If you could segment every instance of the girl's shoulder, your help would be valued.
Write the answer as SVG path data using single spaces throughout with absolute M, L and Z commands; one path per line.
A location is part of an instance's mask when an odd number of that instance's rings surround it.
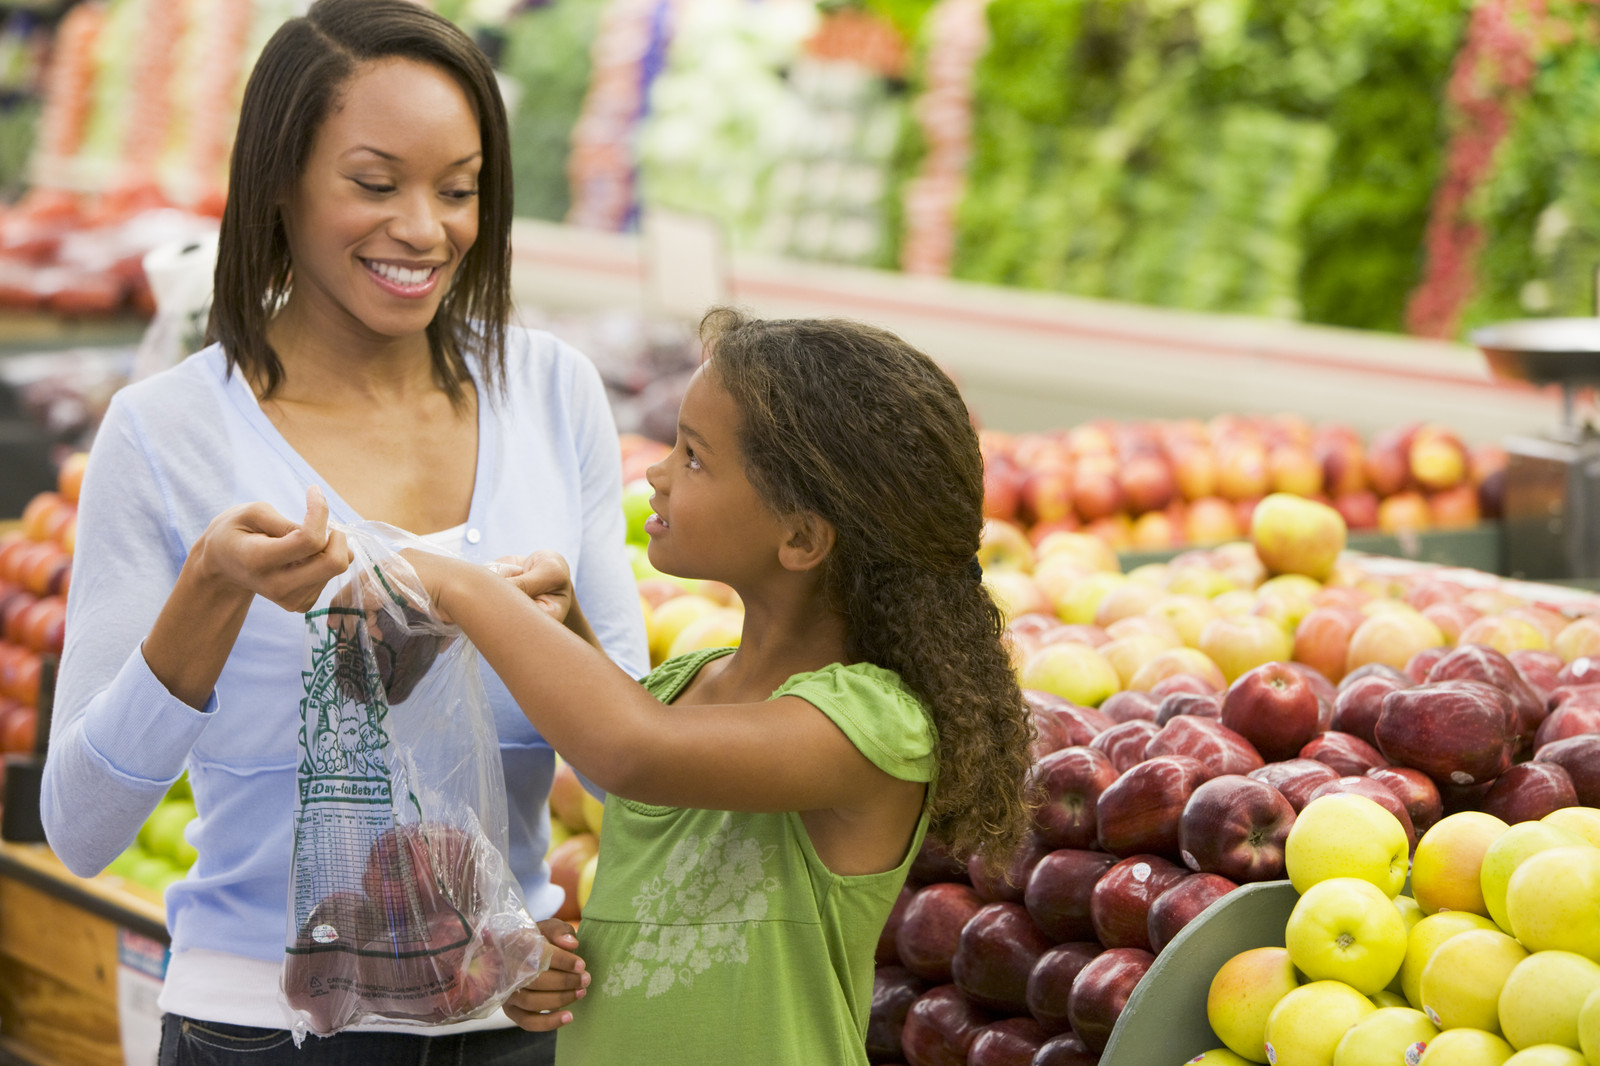
M 863 754 L 880 769 L 894 777 L 912 781 L 932 781 L 938 734 L 924 704 L 894 671 L 868 663 L 833 663 L 820 669 L 794 675 L 775 691 L 772 697 L 793 696 L 806 700 L 828 716 Z
M 693 651 L 666 660 L 641 679 L 641 683 L 651 695 L 664 703 L 672 703 L 693 680 L 706 663 L 732 653 L 735 649 L 731 647 L 718 647 Z

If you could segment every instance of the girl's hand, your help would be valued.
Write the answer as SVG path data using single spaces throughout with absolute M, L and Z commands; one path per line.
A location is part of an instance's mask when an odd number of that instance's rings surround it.
M 523 557 L 505 556 L 496 560 L 492 567 L 557 621 L 565 622 L 575 600 L 570 568 L 563 556 L 552 550 L 540 550 Z
M 574 929 L 564 921 L 553 918 L 537 923 L 551 948 L 550 964 L 544 973 L 512 993 L 503 1008 L 508 1017 L 521 1028 L 530 1031 L 552 1031 L 572 1021 L 571 1013 L 563 1009 L 584 995 L 591 978 L 582 959 L 575 954 L 578 942 Z
M 328 506 L 319 488 L 314 485 L 307 489 L 307 512 L 301 524 L 293 523 L 267 504 L 258 502 L 236 506 L 217 516 L 203 532 L 191 554 L 201 566 L 200 574 L 205 578 L 266 599 L 291 612 L 302 613 L 313 606 L 326 583 L 344 572 L 352 558 L 342 532 L 328 532 Z

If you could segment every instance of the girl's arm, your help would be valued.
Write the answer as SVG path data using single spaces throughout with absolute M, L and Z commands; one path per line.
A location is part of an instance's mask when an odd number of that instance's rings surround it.
M 668 708 L 516 586 L 483 567 L 429 553 L 405 552 L 441 614 L 459 625 L 507 687 L 529 719 L 575 769 L 607 791 L 644 803 L 742 811 L 788 811 L 846 808 L 871 802 L 892 779 L 868 761 L 826 715 L 798 696 L 741 705 L 699 705 Z

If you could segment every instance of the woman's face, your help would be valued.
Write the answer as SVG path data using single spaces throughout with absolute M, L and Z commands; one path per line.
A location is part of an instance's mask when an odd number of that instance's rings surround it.
M 479 219 L 478 175 L 482 159 L 480 132 L 472 105 L 456 81 L 440 68 L 400 57 L 362 64 L 341 89 L 332 111 L 316 134 L 309 159 L 283 214 L 293 270 L 288 309 L 324 329 L 351 330 L 369 339 L 390 339 L 421 333 L 432 320 L 462 260 L 476 239 Z

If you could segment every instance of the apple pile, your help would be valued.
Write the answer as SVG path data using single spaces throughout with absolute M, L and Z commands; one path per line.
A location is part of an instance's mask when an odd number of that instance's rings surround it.
M 1353 530 L 1405 531 L 1469 527 L 1499 514 L 1506 456 L 1497 446 L 1468 449 L 1452 430 L 1436 424 L 1413 424 L 1385 431 L 1365 442 L 1348 426 L 1332 423 L 1314 427 L 1299 416 L 1249 417 L 1225 415 L 1210 420 L 1124 423 L 1098 421 L 1055 432 L 1015 434 L 986 430 L 979 435 L 985 461 L 985 509 L 987 516 L 1023 525 L 1036 542 L 1053 532 L 1085 529 L 1120 550 L 1159 550 L 1179 545 L 1227 542 L 1244 534 L 1255 504 L 1270 493 L 1283 492 L 1330 502 Z
M 1405 827 L 1393 815 L 1360 796 L 1329 796 L 1308 803 L 1287 840 L 1287 871 L 1299 897 L 1284 929 L 1284 947 L 1256 947 L 1225 962 L 1211 981 L 1206 1002 L 1207 1017 L 1221 1046 L 1190 1061 L 1198 1063 L 1272 1063 L 1276 1066 L 1368 1066 L 1387 1062 L 1436 1066 L 1600 1066 L 1600 811 L 1575 806 L 1511 825 L 1489 813 L 1464 810 L 1441 819 L 1420 838 L 1410 866 L 1410 894 L 1402 894 L 1407 872 Z
M 197 815 L 186 775 L 180 776 L 141 827 L 134 842 L 109 864 L 101 876 L 136 885 L 159 899 L 168 885 L 183 879 L 197 857 L 196 849 L 186 838 L 187 827 Z
M 604 805 L 584 788 L 573 768 L 558 757 L 549 800 L 551 819 L 550 846 L 546 856 L 552 883 L 563 889 L 566 897 L 554 916 L 577 925 L 591 890 L 597 865 L 599 839 L 603 818 Z
M 365 1015 L 439 1025 L 476 1016 L 524 978 L 543 943 L 531 924 L 503 920 L 489 884 L 500 860 L 481 833 L 442 821 L 397 824 L 377 837 L 369 848 L 358 889 L 331 891 L 310 909 L 287 953 L 282 982 L 287 1002 L 304 1016 L 311 1031 L 327 1036 Z

